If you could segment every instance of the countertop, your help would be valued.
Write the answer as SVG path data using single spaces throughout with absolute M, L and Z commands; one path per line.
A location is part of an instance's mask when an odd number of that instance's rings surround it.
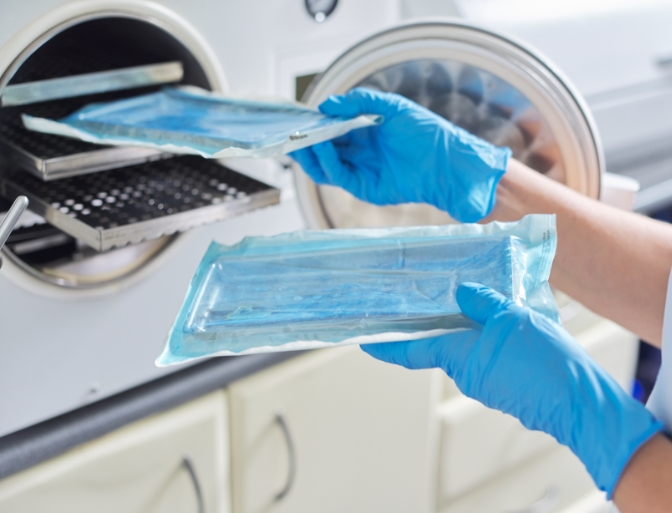
M 98 438 L 123 426 L 158 412 L 164 411 L 226 386 L 230 383 L 253 373 L 297 356 L 300 352 L 287 352 L 234 357 L 221 357 L 212 359 L 107 398 L 0 438 L 0 480 L 65 452 L 81 444 Z

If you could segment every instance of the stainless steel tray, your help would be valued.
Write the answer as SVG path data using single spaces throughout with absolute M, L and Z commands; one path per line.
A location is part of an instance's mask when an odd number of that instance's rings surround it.
M 67 115 L 87 103 L 102 101 L 128 96 L 132 92 L 126 91 L 44 102 L 30 105 L 0 108 L 0 152 L 21 168 L 46 181 L 53 180 L 140 163 L 151 159 L 162 158 L 169 155 L 153 149 L 136 147 L 113 147 L 97 145 L 57 136 L 28 131 L 23 126 L 20 116 L 22 112 L 57 119 Z M 144 88 L 133 91 L 147 92 L 155 89 Z
M 85 95 L 137 88 L 140 87 L 178 82 L 182 80 L 184 73 L 182 63 L 175 61 L 164 63 L 138 66 L 50 79 L 16 84 L 5 87 L 0 98 L 0 107 L 21 105 Z
M 279 203 L 280 190 L 229 169 L 216 161 L 194 156 L 181 156 L 83 176 L 67 178 L 49 183 L 40 180 L 16 168 L 10 169 L 0 175 L 0 194 L 10 199 L 23 194 L 31 200 L 29 208 L 53 225 L 97 250 L 102 251 L 187 230 L 196 226 L 233 217 L 255 209 Z

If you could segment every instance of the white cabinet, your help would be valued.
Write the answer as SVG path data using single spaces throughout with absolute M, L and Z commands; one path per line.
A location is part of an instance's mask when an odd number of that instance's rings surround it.
M 557 447 L 532 460 L 526 464 L 501 474 L 495 479 L 439 509 L 440 513 L 547 513 L 556 512 L 585 494 L 589 493 L 593 486 L 592 481 L 582 465 L 566 447 Z
M 551 449 L 557 445 L 554 439 L 545 433 L 527 431 L 518 420 L 511 416 L 485 407 L 476 401 L 463 396 L 459 396 L 441 405 L 437 410 L 441 431 L 440 461 L 439 472 L 440 493 L 439 502 L 444 504 L 496 476 L 542 452 Z
M 433 488 L 436 464 L 436 441 L 432 420 L 441 385 L 441 375 L 434 371 L 411 371 L 377 361 L 364 353 L 356 346 L 315 351 L 235 383 L 230 387 L 233 502 L 235 513 L 286 512 L 298 513 L 329 512 L 426 512 L 434 509 Z M 291 452 L 296 462 L 296 473 L 290 490 L 283 499 L 274 499 L 291 477 Z M 292 443 L 288 442 L 276 418 L 277 411 L 282 412 Z
M 198 513 L 199 500 L 194 479 L 198 481 L 206 513 L 226 513 L 230 511 L 229 486 L 228 426 L 226 396 L 224 392 L 218 391 L 186 405 L 132 424 L 100 439 L 83 445 L 45 463 L 6 479 L 0 482 L 0 510 L 4 513 L 160 513 Z M 185 455 L 191 464 L 195 477 L 190 473 Z
M 526 511 L 574 513 L 601 513 L 603 504 L 582 464 L 571 452 L 543 433 L 527 431 L 517 420 L 464 397 L 441 370 L 412 371 L 375 360 L 354 346 L 310 352 L 233 383 L 227 391 L 218 391 L 166 413 L 155 415 L 0 482 L 0 512 L 5 513 L 117 513 L 186 513 L 199 511 L 197 488 L 201 490 L 206 513 L 240 513 L 387 512 L 449 513 Z M 625 388 L 630 386 L 638 339 L 615 324 L 585 312 L 567 324 L 577 339 Z M 198 486 L 183 458 L 189 453 Z

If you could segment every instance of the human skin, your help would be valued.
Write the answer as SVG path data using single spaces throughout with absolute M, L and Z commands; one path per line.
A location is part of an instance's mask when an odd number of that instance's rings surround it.
M 529 213 L 554 213 L 557 217 L 558 246 L 550 278 L 551 284 L 598 314 L 614 321 L 653 345 L 660 347 L 668 280 L 672 266 L 672 225 L 651 219 L 642 215 L 621 210 L 588 198 L 539 174 L 517 161 L 512 159 L 498 186 L 496 204 L 490 216 L 483 221 L 514 221 Z
M 617 209 L 586 197 L 537 173 L 519 162 L 512 159 L 498 186 L 496 206 L 485 221 L 513 221 L 532 213 L 554 213 L 557 217 L 558 246 L 550 279 L 552 285 L 579 301 L 593 311 L 620 324 L 652 344 L 660 347 L 668 280 L 672 266 L 672 226 L 634 213 Z M 639 449 L 626 467 L 614 491 L 613 499 L 621 513 L 655 513 L 672 511 L 672 442 L 663 435 L 656 435 Z

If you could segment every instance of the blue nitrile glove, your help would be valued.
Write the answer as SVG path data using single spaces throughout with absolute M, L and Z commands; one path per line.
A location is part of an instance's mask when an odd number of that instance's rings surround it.
M 378 205 L 388 205 L 404 203 L 427 203 L 447 212 L 455 219 L 462 222 L 476 222 L 487 216 L 495 205 L 495 191 L 501 177 L 505 172 L 511 152 L 509 148 L 498 148 L 455 126 L 443 118 L 399 95 L 358 88 L 342 96 L 331 96 L 318 107 L 325 115 L 351 117 L 363 114 L 376 114 L 385 117 L 381 125 L 355 130 L 335 140 L 317 144 L 290 154 L 316 183 L 339 186 L 360 199 Z
M 478 284 L 463 284 L 457 290 L 457 302 L 466 316 L 483 325 L 482 331 L 473 330 L 420 341 L 364 345 L 363 350 L 376 358 L 413 369 L 440 367 L 451 377 L 464 394 L 490 407 L 517 417 L 527 428 L 546 432 L 571 449 L 585 465 L 598 487 L 611 497 L 620 476 L 630 458 L 643 443 L 664 428 L 643 405 L 625 393 L 620 387 L 581 347 L 563 328 L 537 312 L 519 306 L 493 290 Z

